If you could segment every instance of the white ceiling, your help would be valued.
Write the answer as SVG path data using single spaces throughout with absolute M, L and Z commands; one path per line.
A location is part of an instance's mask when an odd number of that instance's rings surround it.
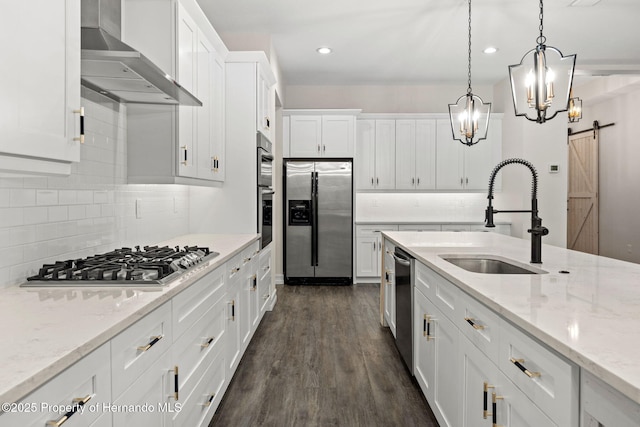
M 197 0 L 224 41 L 225 35 L 269 34 L 287 85 L 415 84 L 456 83 L 467 86 L 467 0 Z M 590 4 L 598 0 L 547 0 L 544 4 L 544 32 L 548 45 L 560 49 L 564 55 L 577 54 L 577 73 L 598 74 L 640 73 L 640 0 L 601 0 L 592 6 L 569 6 L 573 3 Z M 508 65 L 519 63 L 525 53 L 535 47 L 538 31 L 538 0 L 472 0 L 472 83 L 493 84 L 508 76 Z M 317 54 L 315 48 L 329 45 L 335 52 L 324 56 Z M 491 44 L 500 50 L 494 55 L 483 54 L 482 50 Z

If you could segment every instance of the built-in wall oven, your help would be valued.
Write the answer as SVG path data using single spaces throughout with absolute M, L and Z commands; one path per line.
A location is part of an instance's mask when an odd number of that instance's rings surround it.
M 273 181 L 273 164 L 272 143 L 258 131 L 257 136 L 257 200 L 258 217 L 257 231 L 261 236 L 261 248 L 266 247 L 272 240 L 272 224 L 273 202 L 274 191 L 272 183 Z

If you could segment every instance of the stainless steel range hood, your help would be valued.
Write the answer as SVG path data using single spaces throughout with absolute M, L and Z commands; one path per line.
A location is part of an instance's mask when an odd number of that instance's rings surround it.
M 141 53 L 120 40 L 121 34 L 121 0 L 81 0 L 81 81 L 82 85 L 119 102 L 145 104 L 202 106 L 202 102 L 184 88 Z

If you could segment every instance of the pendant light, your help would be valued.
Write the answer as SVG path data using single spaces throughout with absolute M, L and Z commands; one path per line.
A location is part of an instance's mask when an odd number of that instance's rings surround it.
M 573 93 L 571 92 L 569 101 L 568 114 L 568 119 L 569 123 L 574 123 L 579 121 L 582 117 L 582 100 L 578 97 L 573 97 Z
M 569 97 L 573 79 L 576 55 L 563 56 L 557 48 L 545 45 L 546 39 L 543 34 L 543 0 L 539 1 L 539 36 L 536 40 L 537 46 L 525 54 L 519 64 L 509 66 L 509 70 L 514 107 L 516 116 L 522 116 L 531 121 L 542 123 L 555 117 L 557 113 L 567 111 L 569 104 Z
M 486 139 L 489 119 L 491 107 L 491 103 L 484 103 L 480 97 L 473 94 L 471 84 L 471 0 L 468 0 L 468 7 L 469 11 L 468 20 L 468 84 L 467 93 L 459 98 L 455 104 L 449 104 L 450 123 L 452 131 L 453 138 L 468 146 L 474 145 L 481 140 Z

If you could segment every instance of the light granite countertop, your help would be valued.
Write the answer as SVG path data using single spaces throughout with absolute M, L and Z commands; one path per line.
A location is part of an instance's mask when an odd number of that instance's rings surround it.
M 372 220 L 366 219 L 368 220 L 356 220 L 355 223 L 357 225 L 420 225 L 424 224 L 431 225 L 439 225 L 444 224 L 448 225 L 452 224 L 473 225 L 484 225 L 484 220 L 465 220 L 453 221 L 449 219 L 438 221 L 439 220 L 417 221 L 399 221 L 379 220 L 381 221 Z M 508 221 L 494 221 L 494 224 L 510 225 L 512 223 Z
M 384 236 L 405 249 L 417 259 L 508 320 L 627 396 L 635 402 L 640 403 L 640 364 L 637 357 L 640 352 L 640 265 L 543 244 L 542 255 L 543 264 L 529 264 L 545 270 L 548 274 L 520 275 L 498 275 L 475 273 L 464 270 L 442 259 L 439 255 L 454 254 L 491 254 L 528 264 L 530 259 L 530 241 L 492 233 L 455 232 L 383 232 Z
M 201 245 L 219 253 L 217 257 L 199 265 L 165 286 L 154 288 L 107 287 L 24 288 L 13 286 L 0 290 L 0 323 L 2 327 L 0 353 L 0 402 L 16 402 L 88 354 L 204 276 L 259 238 L 258 234 L 230 235 L 191 234 L 156 244 L 170 246 Z

